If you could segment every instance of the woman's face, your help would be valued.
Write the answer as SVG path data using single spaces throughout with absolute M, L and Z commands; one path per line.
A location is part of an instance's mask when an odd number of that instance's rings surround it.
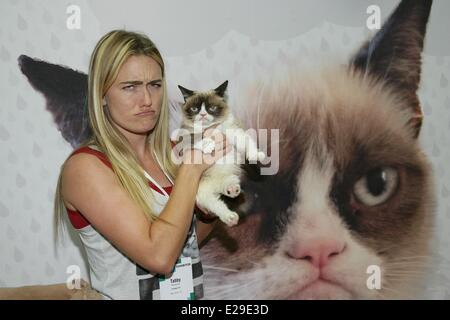
M 104 101 L 108 106 L 111 117 L 114 123 L 125 136 L 129 136 L 130 134 L 147 135 L 155 126 L 159 116 L 162 101 L 163 91 L 162 72 L 160 67 L 156 61 L 149 57 L 144 55 L 136 55 L 128 58 L 122 66 L 115 81 L 109 89 L 104 97 Z

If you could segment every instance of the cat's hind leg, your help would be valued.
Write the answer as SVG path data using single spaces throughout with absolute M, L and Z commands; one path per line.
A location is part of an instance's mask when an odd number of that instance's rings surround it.
M 229 226 L 233 226 L 237 224 L 239 220 L 238 214 L 230 210 L 226 205 L 220 198 L 221 190 L 216 190 L 211 183 L 203 183 L 201 182 L 198 189 L 197 198 L 197 203 L 202 207 L 219 217 L 220 220 Z
M 241 192 L 240 181 L 239 177 L 235 175 L 232 175 L 224 179 L 223 186 L 222 194 L 228 197 L 233 198 L 237 197 Z

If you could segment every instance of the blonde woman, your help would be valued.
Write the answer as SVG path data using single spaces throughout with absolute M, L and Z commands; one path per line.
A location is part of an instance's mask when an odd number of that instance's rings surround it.
M 231 149 L 222 135 L 214 136 L 216 143 L 216 152 L 207 155 L 195 149 L 184 153 L 183 163 L 177 167 L 172 160 L 168 128 L 168 110 L 163 59 L 155 45 L 145 35 L 116 29 L 102 37 L 95 48 L 90 61 L 88 88 L 88 106 L 90 122 L 93 132 L 91 139 L 72 153 L 62 166 L 55 201 L 56 222 L 59 226 L 63 214 L 67 213 L 72 224 L 78 232 L 86 250 L 89 264 L 91 284 L 106 299 L 197 299 L 203 296 L 203 275 L 198 246 L 211 230 L 213 225 L 199 222 L 193 213 L 199 180 L 203 172 Z M 201 159 L 200 163 L 192 164 L 193 156 Z M 170 285 L 173 279 L 180 283 L 176 286 Z

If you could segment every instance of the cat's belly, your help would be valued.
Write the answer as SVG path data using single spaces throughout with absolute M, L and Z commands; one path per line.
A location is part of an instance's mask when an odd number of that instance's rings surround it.
M 239 176 L 242 174 L 242 170 L 240 164 L 244 163 L 244 159 L 238 154 L 231 152 L 224 157 L 220 159 L 212 166 L 205 171 L 203 177 L 224 178 L 231 175 L 235 175 Z

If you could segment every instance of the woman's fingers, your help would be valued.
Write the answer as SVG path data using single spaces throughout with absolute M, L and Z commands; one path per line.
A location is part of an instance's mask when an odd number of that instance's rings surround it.
M 209 139 L 214 141 L 214 148 L 211 152 L 207 153 L 195 148 L 194 149 L 188 148 L 185 150 L 184 159 L 183 163 L 192 164 L 197 164 L 205 167 L 205 169 L 212 165 L 225 155 L 234 149 L 221 131 L 213 127 L 214 128 L 209 128 L 204 132 L 203 139 Z
M 215 148 L 215 152 L 209 155 L 207 155 L 209 158 L 213 163 L 223 157 L 232 150 L 232 146 L 228 141 L 228 140 L 224 138 L 217 141 L 216 140 Z
M 209 138 L 214 139 L 215 143 L 215 148 L 217 151 L 221 151 L 224 154 L 228 152 L 224 152 L 230 145 L 229 141 L 227 140 L 225 134 L 220 131 L 221 130 L 215 129 L 212 132 L 211 137 Z
M 225 136 L 221 131 L 216 128 L 209 128 L 205 131 L 204 136 L 205 140 L 206 139 L 208 138 L 213 140 L 216 144 L 224 141 L 225 140 Z

